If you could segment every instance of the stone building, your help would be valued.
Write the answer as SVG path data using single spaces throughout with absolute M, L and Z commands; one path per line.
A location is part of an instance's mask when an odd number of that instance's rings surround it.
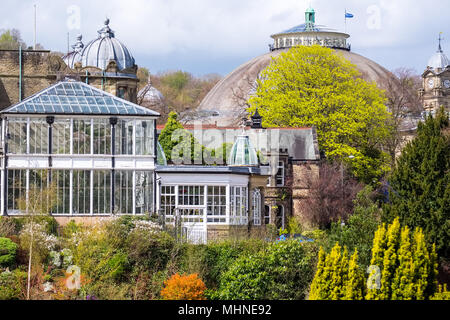
M 442 49 L 441 42 L 441 37 L 439 37 L 439 43 L 437 52 L 429 59 L 427 68 L 422 75 L 423 86 L 419 92 L 425 111 L 433 113 L 442 106 L 450 113 L 450 61 Z
M 82 37 L 78 35 L 76 44 L 72 47 L 73 51 L 62 57 L 47 50 L 0 50 L 0 111 L 5 108 L 39 92 L 67 77 L 78 80 L 103 90 L 134 103 L 137 103 L 137 89 L 139 80 L 136 75 L 137 69 L 134 58 L 128 49 L 115 37 L 115 33 L 109 28 L 109 20 L 106 20 L 103 28 L 98 31 L 98 37 L 90 42 L 85 46 L 82 41 Z

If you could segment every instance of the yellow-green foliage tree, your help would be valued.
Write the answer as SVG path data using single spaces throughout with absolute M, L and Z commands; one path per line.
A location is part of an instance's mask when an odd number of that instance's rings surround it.
M 342 249 L 337 243 L 328 256 L 322 248 L 320 249 L 317 270 L 311 286 L 309 300 L 362 300 L 364 295 L 364 278 L 362 270 L 358 267 L 358 254 L 356 250 L 349 260 L 347 248 Z
M 254 112 L 257 106 L 266 127 L 317 127 L 319 146 L 330 159 L 346 161 L 357 177 L 367 183 L 372 183 L 373 179 L 382 176 L 388 169 L 388 156 L 380 150 L 380 144 L 391 135 L 387 124 L 391 116 L 385 105 L 386 100 L 382 91 L 378 89 L 375 83 L 369 83 L 362 79 L 357 67 L 330 49 L 318 46 L 299 46 L 293 48 L 274 59 L 257 80 L 257 91 L 249 100 L 249 112 Z M 351 161 L 350 155 L 355 156 Z
M 424 235 L 421 229 L 417 228 L 412 235 L 407 226 L 401 228 L 398 217 L 391 225 L 387 226 L 384 224 L 376 231 L 373 245 L 371 265 L 378 267 L 381 273 L 381 278 L 378 285 L 367 290 L 366 300 L 421 300 L 428 299 L 434 295 L 437 290 L 437 257 L 434 246 L 428 250 Z M 376 277 L 374 268 L 369 277 L 369 281 Z

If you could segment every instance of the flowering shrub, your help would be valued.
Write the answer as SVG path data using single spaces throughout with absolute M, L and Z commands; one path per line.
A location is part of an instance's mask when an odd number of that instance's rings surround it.
M 198 274 L 194 274 L 183 276 L 178 275 L 180 274 L 175 274 L 168 280 L 164 282 L 165 288 L 161 291 L 161 295 L 164 300 L 205 300 L 204 294 L 206 287 L 202 280 L 198 278 Z
M 40 262 L 44 261 L 51 251 L 55 250 L 59 244 L 58 238 L 55 235 L 47 233 L 48 229 L 46 223 L 26 223 L 20 233 L 20 242 L 23 249 L 28 251 L 29 249 L 31 238 L 33 232 L 33 258 L 36 262 Z

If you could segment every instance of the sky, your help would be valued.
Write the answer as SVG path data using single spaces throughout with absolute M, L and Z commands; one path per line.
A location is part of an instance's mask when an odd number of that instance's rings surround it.
M 437 50 L 439 33 L 444 32 L 442 45 L 445 52 L 450 56 L 450 29 L 449 18 L 450 0 L 338 0 L 126 0 L 110 0 L 106 1 L 92 0 L 0 0 L 0 29 L 16 28 L 21 31 L 23 40 L 30 46 L 34 41 L 34 5 L 37 5 L 37 42 L 53 51 L 66 52 L 68 32 L 71 46 L 75 41 L 76 36 L 81 33 L 85 44 L 96 37 L 106 17 L 110 18 L 110 26 L 115 32 L 116 37 L 131 51 L 138 65 L 149 69 L 152 74 L 172 70 L 184 70 L 198 76 L 214 73 L 224 76 L 248 60 L 268 52 L 268 45 L 272 42 L 271 35 L 303 23 L 305 10 L 311 5 L 316 11 L 316 23 L 349 33 L 352 51 L 373 60 L 391 71 L 397 68 L 412 68 L 418 73 L 423 72 L 431 55 Z M 344 14 L 346 10 L 354 15 L 354 19 L 348 19 L 345 27 Z

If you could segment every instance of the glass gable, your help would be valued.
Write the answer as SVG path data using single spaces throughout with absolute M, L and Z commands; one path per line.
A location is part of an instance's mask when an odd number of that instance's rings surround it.
M 21 102 L 4 110 L 2 113 L 17 114 L 68 114 L 91 115 L 124 115 L 147 116 L 158 116 L 158 113 L 148 109 L 119 98 L 113 95 L 81 82 L 73 81 L 60 82 Z

